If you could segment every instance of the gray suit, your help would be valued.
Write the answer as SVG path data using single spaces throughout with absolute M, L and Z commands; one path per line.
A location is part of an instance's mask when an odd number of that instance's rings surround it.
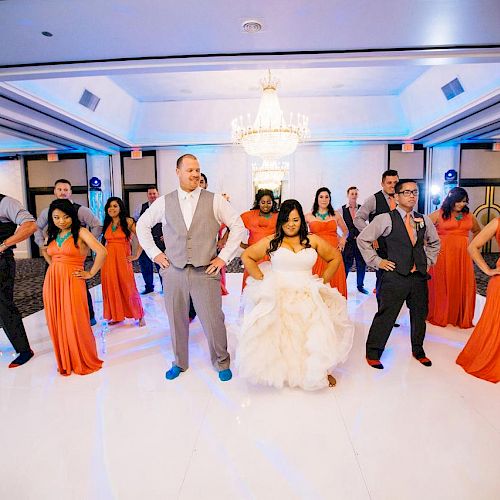
M 229 369 L 230 358 L 227 348 L 227 340 L 220 288 L 220 274 L 209 275 L 205 271 L 211 260 L 216 257 L 216 241 L 220 224 L 215 217 L 213 207 L 214 194 L 202 189 L 189 229 L 187 229 L 181 210 L 177 190 L 165 196 L 165 216 L 163 231 L 166 248 L 165 252 L 171 265 L 167 268 L 160 270 L 164 283 L 165 303 L 170 326 L 173 348 L 175 356 L 175 364 L 185 371 L 189 365 L 188 347 L 189 329 L 189 297 L 191 297 L 207 338 L 212 363 L 217 370 Z

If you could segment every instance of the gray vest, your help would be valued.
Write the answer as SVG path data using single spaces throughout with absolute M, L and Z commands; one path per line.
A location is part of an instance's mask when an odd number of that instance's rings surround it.
M 208 265 L 212 259 L 216 257 L 216 245 L 218 232 L 220 225 L 214 216 L 213 205 L 214 193 L 202 189 L 189 231 L 186 227 L 180 206 L 177 190 L 165 195 L 165 223 L 162 228 L 166 247 L 165 254 L 173 266 L 177 268 L 183 268 L 188 264 L 198 267 Z

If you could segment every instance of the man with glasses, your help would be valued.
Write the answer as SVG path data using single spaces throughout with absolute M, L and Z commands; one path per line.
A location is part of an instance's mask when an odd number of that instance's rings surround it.
M 418 189 L 415 180 L 401 179 L 395 186 L 395 198 L 397 208 L 388 213 L 379 215 L 357 236 L 357 244 L 367 264 L 382 271 L 378 295 L 378 310 L 372 322 L 366 344 L 366 358 L 369 365 L 378 369 L 384 368 L 380 360 L 395 321 L 405 301 L 410 312 L 411 343 L 413 356 L 424 366 L 432 366 L 431 360 L 426 357 L 423 346 L 428 308 L 428 290 L 427 285 L 428 269 L 436 262 L 440 247 L 440 241 L 435 227 L 427 216 L 417 213 L 414 209 L 418 201 Z M 383 243 L 386 249 L 386 258 L 380 257 L 372 246 L 377 239 Z

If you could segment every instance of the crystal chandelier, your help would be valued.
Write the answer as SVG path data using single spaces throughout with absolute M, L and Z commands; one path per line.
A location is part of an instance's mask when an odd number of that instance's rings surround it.
M 254 179 L 259 171 L 260 178 L 268 177 L 273 179 L 273 184 L 280 184 L 287 169 L 278 163 L 278 159 L 293 154 L 299 142 L 309 138 L 308 118 L 300 113 L 294 117 L 292 112 L 288 120 L 286 120 L 280 106 L 277 91 L 278 81 L 272 78 L 269 70 L 267 79 L 261 81 L 263 91 L 257 115 L 252 123 L 249 113 L 246 120 L 241 116 L 232 120 L 232 139 L 234 143 L 243 146 L 248 155 L 260 157 L 263 162 L 261 167 L 254 169 Z M 268 183 L 266 187 L 272 187 Z
M 280 188 L 282 180 L 287 173 L 289 165 L 288 162 L 278 161 L 270 161 L 264 160 L 261 165 L 252 165 L 253 182 L 258 189 L 265 188 L 270 189 L 274 191 Z

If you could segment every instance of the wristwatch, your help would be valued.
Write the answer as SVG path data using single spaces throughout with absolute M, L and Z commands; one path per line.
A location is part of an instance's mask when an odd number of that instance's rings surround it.
M 9 248 L 8 245 L 5 244 L 5 242 L 1 242 L 0 245 L 0 252 L 2 252 Z

